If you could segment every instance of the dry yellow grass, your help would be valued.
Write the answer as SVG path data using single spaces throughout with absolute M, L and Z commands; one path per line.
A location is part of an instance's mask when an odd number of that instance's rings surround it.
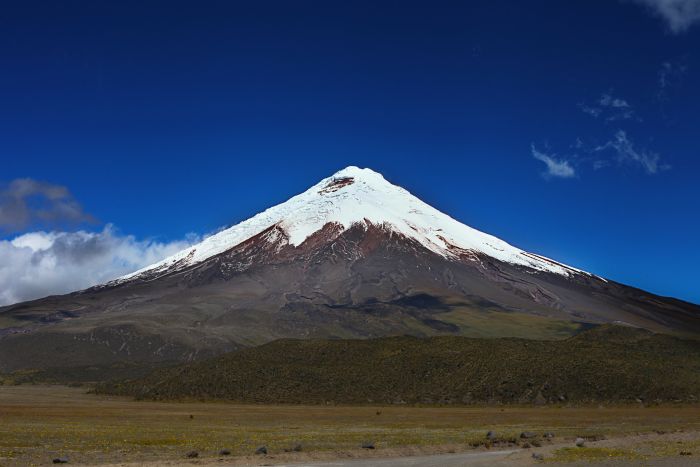
M 662 430 L 700 430 L 700 407 L 616 408 L 497 407 L 467 408 L 359 407 L 238 405 L 222 403 L 172 403 L 136 402 L 128 399 L 85 394 L 85 389 L 56 386 L 0 386 L 0 465 L 35 465 L 49 463 L 53 457 L 68 456 L 72 463 L 100 463 L 182 458 L 187 451 L 194 449 L 203 457 L 214 457 L 221 448 L 229 448 L 234 455 L 251 455 L 257 446 L 266 445 L 271 453 L 277 453 L 300 442 L 305 451 L 340 451 L 356 449 L 365 441 L 374 441 L 378 448 L 409 446 L 451 445 L 465 450 L 471 442 L 483 439 L 486 431 L 493 430 L 504 436 L 515 436 L 522 431 L 554 431 L 558 439 L 583 435 L 600 435 L 613 436 Z

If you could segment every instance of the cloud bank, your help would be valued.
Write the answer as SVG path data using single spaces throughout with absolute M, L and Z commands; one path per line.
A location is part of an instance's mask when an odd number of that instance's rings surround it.
M 575 176 L 575 170 L 567 160 L 561 159 L 557 159 L 555 154 L 549 155 L 536 149 L 533 143 L 531 146 L 532 157 L 546 164 L 546 171 L 543 175 L 548 178 L 550 177 L 563 178 L 570 178 Z
M 189 246 L 199 240 L 195 235 L 183 240 L 165 243 L 150 240 L 140 241 L 129 235 L 120 235 L 111 225 L 107 225 L 101 232 L 78 231 L 74 232 L 36 231 L 20 235 L 10 240 L 0 240 L 0 301 L 0 306 L 46 296 L 79 290 L 111 280 L 163 259 Z
M 700 20 L 700 0 L 631 0 L 635 3 L 645 5 L 651 12 L 665 21 L 670 31 L 675 34 L 678 34 L 686 31 L 694 24 Z
M 88 222 L 95 222 L 94 218 L 85 212 L 66 187 L 35 180 L 30 178 L 19 178 L 0 188 L 0 231 L 11 233 L 20 231 L 31 225 L 38 224 L 48 225 L 77 224 Z

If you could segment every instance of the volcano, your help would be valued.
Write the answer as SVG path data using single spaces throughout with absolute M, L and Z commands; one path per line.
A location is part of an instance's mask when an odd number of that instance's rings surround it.
M 23 369 L 152 362 L 187 361 L 284 338 L 367 338 L 394 335 L 428 336 L 442 334 L 488 337 L 563 338 L 601 323 L 617 323 L 664 333 L 697 336 L 700 331 L 700 306 L 663 297 L 605 279 L 545 257 L 525 251 L 461 223 L 425 203 L 372 170 L 348 167 L 284 202 L 157 263 L 103 285 L 61 296 L 55 296 L 0 308 L 0 332 L 0 371 Z

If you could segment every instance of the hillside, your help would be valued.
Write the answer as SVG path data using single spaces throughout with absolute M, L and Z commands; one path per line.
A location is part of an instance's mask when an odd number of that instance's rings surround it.
M 158 370 L 145 378 L 100 385 L 96 390 L 100 393 L 128 395 L 144 399 L 217 399 L 248 403 L 367 404 L 567 403 L 657 401 L 695 401 L 700 395 L 700 342 L 675 338 L 626 327 L 604 325 L 564 340 L 544 341 L 511 338 L 477 339 L 452 336 L 418 338 L 406 336 L 363 340 L 280 340 L 258 347 L 231 353 L 197 363 Z
M 109 283 L 63 296 L 54 296 L 0 308 L 0 372 L 120 365 L 160 365 L 172 362 L 191 362 L 281 339 L 360 339 L 404 335 L 420 337 L 451 336 L 495 338 L 563 339 L 593 325 L 616 323 L 684 337 L 700 337 L 700 306 L 626 286 L 524 250 L 451 218 L 370 169 L 346 168 L 284 202 L 209 237 L 167 259 Z

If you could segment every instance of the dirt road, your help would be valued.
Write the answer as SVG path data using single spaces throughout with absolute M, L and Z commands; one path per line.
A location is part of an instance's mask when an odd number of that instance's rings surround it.
M 395 467 L 451 467 L 472 466 L 476 467 L 485 466 L 493 466 L 495 461 L 501 461 L 506 460 L 508 456 L 518 451 L 515 450 L 506 450 L 504 451 L 484 451 L 449 454 L 378 459 L 339 460 L 330 462 L 294 464 L 279 464 L 279 467 Z

